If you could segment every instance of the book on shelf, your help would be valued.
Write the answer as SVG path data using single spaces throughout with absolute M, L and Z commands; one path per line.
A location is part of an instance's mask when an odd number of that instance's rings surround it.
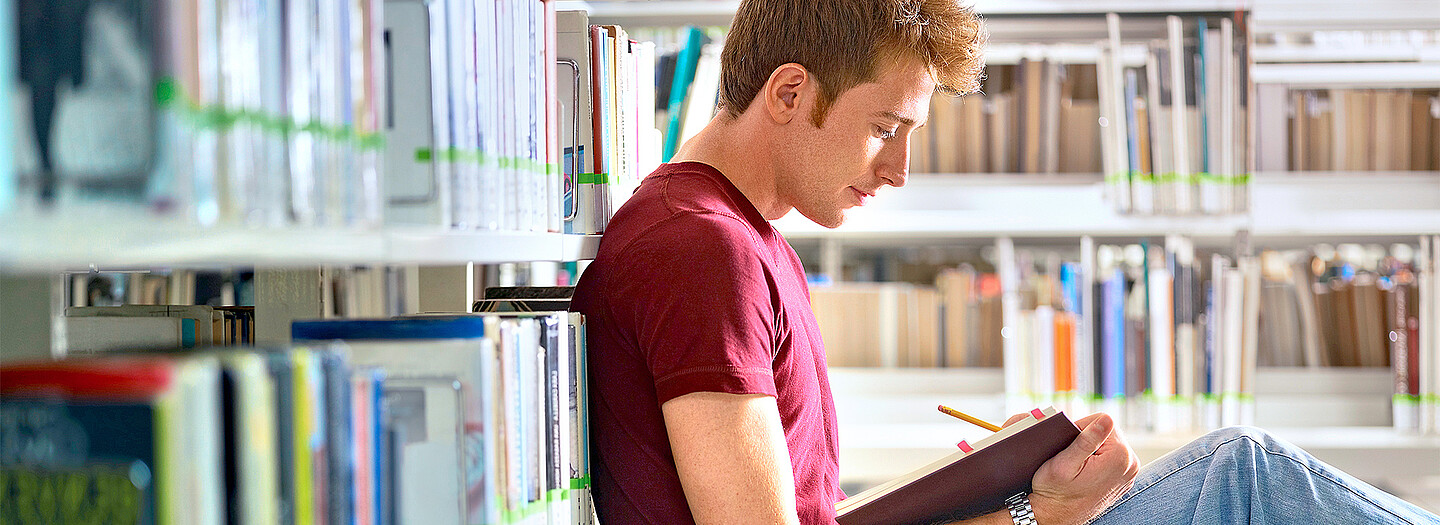
M 224 464 L 220 448 L 222 418 L 219 362 L 212 357 L 200 356 L 176 360 L 141 356 L 119 358 L 17 363 L 0 366 L 0 412 L 7 423 L 0 430 L 17 447 L 0 459 L 0 470 L 11 488 L 0 495 L 5 514 L 16 520 L 26 516 L 54 522 L 66 521 L 68 514 L 83 505 L 112 522 L 173 523 L 218 522 L 225 519 Z M 74 493 L 76 506 L 41 504 L 47 488 L 59 483 L 85 489 Z
M 1257 93 L 1263 107 L 1272 108 L 1260 112 L 1258 125 L 1270 129 L 1272 134 L 1263 135 L 1258 162 L 1262 169 L 1280 171 L 1440 171 L 1436 129 L 1440 131 L 1440 89 L 1289 89 L 1284 85 L 1268 85 Z
M 183 218 L 199 224 L 230 223 L 267 226 L 365 226 L 379 223 L 379 136 L 384 104 L 379 0 L 364 1 L 283 5 L 269 1 L 245 10 L 192 2 L 172 6 L 58 5 L 42 2 L 25 3 L 5 29 L 19 40 L 17 93 L 25 94 L 24 118 L 14 120 L 13 146 L 17 162 L 13 202 L 21 209 L 131 208 L 136 211 Z
M 976 516 L 1003 509 L 1007 498 L 1015 494 L 1030 492 L 1032 478 L 1044 463 L 1070 445 L 1081 432 L 1067 416 L 1053 407 L 1033 410 L 1022 419 L 974 443 L 961 442 L 958 451 L 893 480 L 836 503 L 837 522 L 842 525 L 894 523 L 936 523 Z
M 1101 171 L 1096 80 L 1096 68 L 1090 64 L 1063 63 L 1045 58 L 1022 58 L 1019 64 L 991 64 L 987 66 L 984 91 L 957 97 L 936 92 L 931 101 L 929 125 L 916 131 L 911 140 L 911 171 L 918 173 L 1097 173 Z
M 582 13 L 577 36 L 572 15 L 561 16 L 549 0 L 474 5 L 459 1 L 360 0 L 336 3 L 263 0 L 244 10 L 187 1 L 172 7 L 57 6 L 25 4 L 26 14 L 3 27 L 20 41 L 18 83 L 9 87 L 27 99 L 15 124 L 16 175 L 3 177 L 1 206 L 37 215 L 40 208 L 124 208 L 204 226 L 226 224 L 267 227 L 376 227 L 385 224 L 468 230 L 599 233 L 607 216 L 660 160 L 659 132 L 654 129 L 654 45 L 631 40 L 622 28 L 608 25 L 599 41 Z M 575 93 L 576 75 L 583 79 L 584 98 Z
M 588 462 L 584 389 L 583 319 L 564 311 L 474 315 L 434 314 L 391 319 L 300 321 L 291 326 L 296 340 L 340 341 L 354 366 L 384 370 L 386 377 L 386 402 L 404 430 L 395 445 L 402 461 L 396 468 L 400 522 L 427 519 L 474 523 L 587 523 L 592 512 L 588 498 Z M 435 490 L 436 472 L 455 483 L 438 485 L 449 490 Z
M 386 523 L 438 520 L 449 523 L 590 523 L 588 452 L 583 317 L 563 311 L 501 314 L 455 314 L 384 319 L 297 321 L 291 329 L 301 347 L 189 350 L 177 342 L 145 348 L 105 348 L 97 354 L 54 361 L 0 364 L 0 412 L 7 421 L 33 421 L 34 425 L 0 425 L 0 440 L 28 445 L 0 458 L 0 474 L 11 480 L 82 479 L 114 522 L 165 523 L 231 522 Z M 51 512 L 21 490 L 0 493 L 1 514 Z M 129 324 L 179 317 L 76 317 Z
M 1236 21 L 1222 16 L 1215 25 L 1209 18 L 1169 16 L 1165 19 L 1166 38 L 1134 44 L 1121 38 L 1119 14 L 1108 18 L 1108 39 L 1098 44 L 1101 48 L 1099 89 L 1105 132 L 1101 134 L 1107 195 L 1118 212 L 1145 215 L 1227 214 L 1245 212 L 1248 206 L 1247 111 L 1251 106 L 1246 95 L 1249 80 L 1244 71 L 1248 36 L 1235 32 Z M 1127 62 L 1131 49 L 1143 50 L 1143 61 L 1136 63 Z
M 989 262 L 940 258 L 896 274 L 907 282 L 836 283 L 812 287 L 812 304 L 820 330 L 830 343 L 829 365 L 849 367 L 917 367 L 1004 366 L 1005 388 L 1012 411 L 1029 404 L 1053 404 L 1071 413 L 1109 412 L 1124 426 L 1161 432 L 1214 428 L 1253 421 L 1256 367 L 1389 367 L 1395 379 L 1396 428 L 1429 430 L 1421 416 L 1432 406 L 1434 347 L 1429 326 L 1434 294 L 1432 237 L 1387 247 L 1352 243 L 1283 250 L 1262 249 L 1255 255 L 1232 256 L 1226 251 L 1196 247 L 1190 238 L 1172 235 L 1162 241 L 1121 245 L 1098 243 L 1084 236 L 1076 246 L 1028 245 L 1005 238 L 996 243 L 993 274 L 974 269 Z M 938 295 L 938 304 L 924 300 L 930 294 Z
M 659 165 L 660 150 L 659 135 L 653 124 L 655 89 L 653 65 L 656 53 L 653 43 L 633 41 L 623 27 L 591 25 L 585 11 L 558 11 L 556 15 L 557 31 L 557 57 L 561 60 L 558 93 L 558 101 L 562 107 L 560 134 L 568 146 L 563 149 L 565 212 L 565 233 L 602 233 L 611 214 L 624 203 L 642 178 Z

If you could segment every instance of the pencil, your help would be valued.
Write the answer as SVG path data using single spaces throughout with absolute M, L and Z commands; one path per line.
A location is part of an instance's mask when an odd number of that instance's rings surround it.
M 993 432 L 1000 431 L 1001 427 L 975 417 L 961 412 L 943 405 L 938 405 L 938 411 L 984 428 Z

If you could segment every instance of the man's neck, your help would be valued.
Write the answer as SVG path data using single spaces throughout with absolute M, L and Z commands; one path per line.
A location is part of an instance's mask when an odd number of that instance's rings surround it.
M 671 162 L 694 161 L 712 166 L 728 179 L 767 220 L 778 219 L 790 211 L 791 207 L 783 203 L 778 191 L 778 173 L 773 161 L 773 142 L 765 139 L 764 134 L 755 132 L 752 123 L 746 121 L 746 116 L 731 118 L 721 114 L 712 119 L 702 130 L 679 148 Z

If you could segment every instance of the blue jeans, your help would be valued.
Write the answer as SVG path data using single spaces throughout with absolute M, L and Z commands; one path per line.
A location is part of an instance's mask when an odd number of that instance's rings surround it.
M 1281 524 L 1329 525 L 1334 524 L 1387 524 L 1440 525 L 1440 518 L 1324 464 L 1302 450 L 1255 428 L 1235 427 L 1214 431 L 1142 468 L 1131 489 L 1092 523 L 1099 524 Z

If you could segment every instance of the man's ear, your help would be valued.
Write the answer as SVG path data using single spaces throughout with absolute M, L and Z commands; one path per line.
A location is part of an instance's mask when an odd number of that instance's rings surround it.
M 776 68 L 763 87 L 759 95 L 763 100 L 764 106 L 771 119 L 778 124 L 786 124 L 800 116 L 808 115 L 809 106 L 813 104 L 817 93 L 817 84 L 811 73 L 802 65 L 794 63 L 786 63 Z

